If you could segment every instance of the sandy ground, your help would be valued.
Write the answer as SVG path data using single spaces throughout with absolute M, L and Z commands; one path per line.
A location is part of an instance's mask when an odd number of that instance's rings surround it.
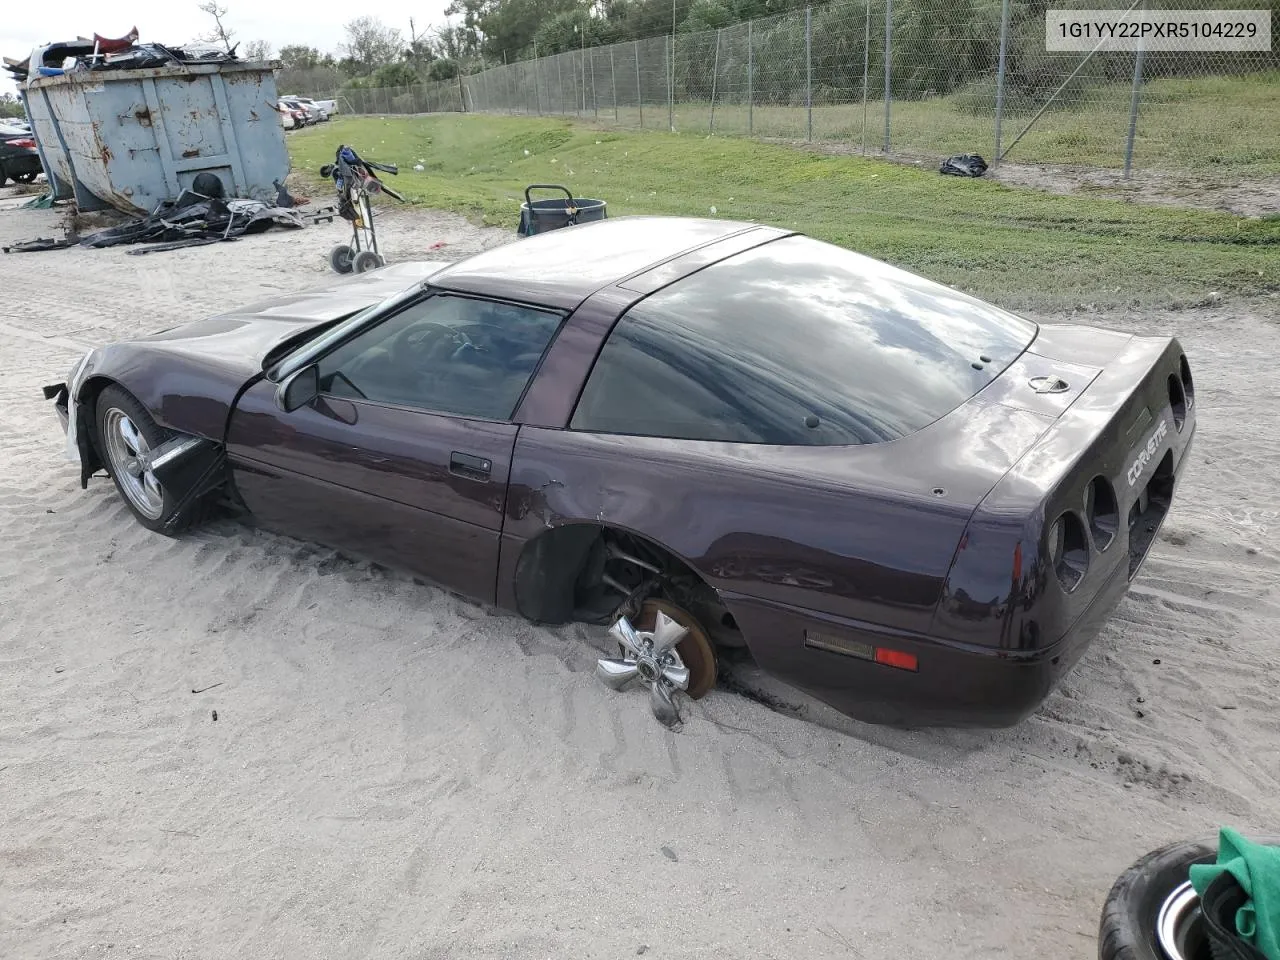
M 121 249 L 0 256 L 0 868 L 0 956 L 7 958 L 382 958 L 487 957 L 1092 958 L 1101 899 L 1117 873 L 1152 846 L 1230 826 L 1274 834 L 1280 817 L 1280 677 L 1273 630 L 1280 608 L 1280 400 L 1271 371 L 1280 349 L 1279 303 L 1231 304 L 1209 311 L 1088 318 L 1127 329 L 1178 333 L 1193 357 L 1201 409 L 1195 461 L 1140 581 L 1079 667 L 1039 713 L 1014 731 L 906 733 L 856 724 L 816 709 L 788 716 L 739 694 L 718 691 L 691 707 L 681 732 L 660 729 L 640 691 L 614 695 L 592 677 L 598 631 L 541 629 L 323 550 L 224 521 L 173 541 L 137 527 L 106 479 L 79 490 L 77 468 L 61 458 L 61 430 L 39 387 L 63 378 L 84 347 L 320 280 L 341 225 L 323 225 L 205 248 L 134 258 Z M 392 260 L 424 255 L 437 240 L 454 256 L 513 238 L 448 216 L 411 213 L 384 216 L 381 235 Z M 0 209 L 0 242 L 52 233 L 52 213 Z

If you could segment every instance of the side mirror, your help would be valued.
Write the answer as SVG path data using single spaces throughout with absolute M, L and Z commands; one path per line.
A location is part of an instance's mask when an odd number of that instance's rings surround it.
M 312 402 L 319 394 L 319 386 L 318 369 L 314 363 L 296 371 L 278 385 L 275 395 L 276 407 L 285 412 L 292 412 Z

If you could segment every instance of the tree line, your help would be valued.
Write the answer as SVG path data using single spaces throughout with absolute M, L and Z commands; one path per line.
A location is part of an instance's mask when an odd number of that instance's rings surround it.
M 407 32 L 367 14 L 344 24 L 345 40 L 334 53 L 303 45 L 286 45 L 274 56 L 282 62 L 281 90 L 305 94 L 331 93 L 342 89 L 404 87 L 451 79 L 508 63 L 608 44 L 659 37 L 675 31 L 682 46 L 674 80 L 677 94 L 706 87 L 714 62 L 726 76 L 747 72 L 746 54 L 741 43 L 723 49 L 718 59 L 713 48 L 716 30 L 751 20 L 758 21 L 753 37 L 757 91 L 762 101 L 784 102 L 797 96 L 797 63 L 802 72 L 805 56 L 804 17 L 795 15 L 811 5 L 803 0 L 451 0 L 445 25 L 421 28 L 410 18 Z M 893 86 L 895 98 L 958 94 L 976 111 L 991 111 L 1001 18 L 1001 0 L 892 0 Z M 860 96 L 865 56 L 872 77 L 882 77 L 886 0 L 869 0 L 870 12 L 857 0 L 812 4 L 816 101 L 833 102 Z M 1012 0 L 1005 91 L 1010 106 L 1043 99 L 1078 63 L 1079 55 L 1044 52 L 1044 17 L 1053 0 Z M 1132 53 L 1099 54 L 1073 80 L 1063 99 L 1069 101 L 1093 85 L 1126 82 L 1132 71 Z M 1148 77 L 1224 73 L 1220 54 L 1164 54 L 1149 56 Z M 1243 70 L 1280 69 L 1280 49 L 1241 62 Z M 227 42 L 226 11 L 209 0 L 202 9 L 215 14 L 217 39 Z M 269 56 L 269 45 L 250 43 L 245 51 Z

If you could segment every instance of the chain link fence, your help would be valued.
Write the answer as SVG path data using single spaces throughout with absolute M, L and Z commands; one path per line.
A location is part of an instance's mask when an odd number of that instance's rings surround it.
M 1237 173 L 1280 173 L 1280 53 L 1268 52 L 1120 52 L 1101 45 L 1087 52 L 1046 52 L 1046 8 L 1092 10 L 1108 6 L 1098 0 L 885 0 L 838 0 L 800 11 L 711 30 L 592 47 L 488 69 L 461 78 L 413 87 L 345 91 L 344 106 L 350 113 L 404 114 L 455 111 L 575 117 L 633 128 L 821 143 L 831 150 L 928 158 L 975 151 L 990 159 L 1110 168 Z M 1117 9 L 1195 12 L 1209 8 L 1270 10 L 1275 34 L 1277 16 L 1268 0 L 1230 0 L 1207 4 L 1183 0 L 1122 0 Z

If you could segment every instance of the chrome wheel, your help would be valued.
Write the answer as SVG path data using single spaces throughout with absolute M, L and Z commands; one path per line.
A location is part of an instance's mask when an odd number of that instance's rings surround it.
M 1161 949 L 1169 960 L 1191 960 L 1200 953 L 1200 948 L 1204 946 L 1205 937 L 1201 924 L 1201 912 L 1199 898 L 1189 880 L 1174 888 L 1162 905 L 1158 916 L 1156 934 Z
M 107 411 L 103 423 L 104 442 L 112 473 L 125 495 L 136 509 L 150 520 L 158 520 L 163 513 L 164 491 L 150 468 L 151 449 L 146 439 L 123 410 L 113 407 Z
M 600 658 L 597 664 L 597 677 L 611 689 L 622 690 L 633 681 L 639 680 L 650 687 L 650 702 L 655 718 L 670 727 L 680 720 L 673 698 L 676 690 L 686 691 L 689 687 L 690 673 L 675 648 L 689 630 L 661 611 L 657 611 L 653 630 L 636 630 L 627 617 L 620 617 L 610 630 L 610 635 L 622 646 L 622 658 Z

